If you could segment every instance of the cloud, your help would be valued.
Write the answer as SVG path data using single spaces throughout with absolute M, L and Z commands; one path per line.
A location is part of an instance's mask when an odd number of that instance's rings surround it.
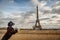
M 16 18 L 20 18 L 21 17 L 20 13 L 16 12 L 18 13 L 15 12 L 13 13 L 7 14 L 6 16 L 10 18 L 14 18 L 12 19 Z
M 0 10 L 0 19 L 2 16 L 2 12 Z
M 2 21 L 3 15 L 2 11 L 0 11 L 0 26 L 5 22 Z
M 31 3 L 35 3 L 32 5 L 35 5 L 34 8 L 34 11 L 32 7 L 32 10 L 26 11 L 26 10 L 22 12 L 21 12 L 17 9 L 20 9 L 18 7 L 16 8 L 17 7 L 10 4 L 14 4 L 14 0 L 8 0 L 8 2 L 10 3 L 6 4 L 7 0 L 4 1 L 4 0 L 3 1 L 5 2 L 5 5 L 9 5 L 7 4 L 11 5 L 8 7 L 11 7 L 15 10 L 13 11 L 12 9 L 13 12 L 10 11 L 9 13 L 7 10 L 7 14 L 4 16 L 8 16 L 7 17 L 2 19 L 4 23 L 4 25 L 5 27 L 10 20 L 12 20 L 16 25 L 14 26 L 19 28 L 20 27 L 28 28 L 32 28 L 32 26 L 34 26 L 36 19 L 36 6 L 37 4 L 39 8 L 38 14 L 39 12 L 39 17 L 42 28 L 60 28 L 57 26 L 60 26 L 59 23 L 60 25 L 59 20 L 60 22 L 60 13 L 59 15 L 60 11 L 60 6 L 59 8 L 60 4 L 59 6 L 60 3 L 60 2 L 59 2 L 55 0 L 54 2 L 52 1 L 53 3 L 50 4 L 48 4 L 51 2 L 51 0 L 49 1 L 49 3 L 48 3 L 47 4 L 48 0 L 41 0 L 43 1 L 35 0 L 30 0 L 33 2 Z M 56 1 L 56 2 L 55 3 L 55 1 Z M 53 5 L 52 6 L 52 4 L 53 4 Z M 5 6 L 4 5 L 4 7 L 5 7 Z
M 43 0 L 39 2 L 38 0 L 32 0 L 33 3 L 37 5 L 36 6 L 38 5 L 40 10 L 41 11 L 45 14 L 46 13 L 50 13 L 52 10 L 52 8 L 48 6 L 46 6 L 47 4 L 47 0 Z
M 40 5 L 41 7 L 46 5 L 46 1 L 41 0 L 43 1 L 39 2 L 39 0 L 31 0 L 32 2 L 32 4 L 33 2 L 35 6 Z
M 55 8 L 59 8 L 60 5 L 60 1 L 58 1 L 51 7 Z
M 60 14 L 60 1 L 56 2 L 52 7 L 54 8 L 52 8 L 52 12 L 55 13 Z

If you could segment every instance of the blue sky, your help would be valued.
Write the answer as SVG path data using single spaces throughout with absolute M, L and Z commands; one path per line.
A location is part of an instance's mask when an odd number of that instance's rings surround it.
M 31 0 L 7 0 L 9 1 L 6 0 L 4 4 L 4 0 L 0 0 L 0 5 L 4 5 L 2 8 L 3 11 L 5 11 L 9 12 L 10 10 L 10 12 L 15 10 L 22 11 L 31 10 L 32 8 L 30 7 L 33 7 L 33 2 L 32 4 Z M 52 5 L 54 4 L 52 3 L 58 2 L 56 0 L 50 1 L 48 0 L 46 5 L 50 7 Z M 38 0 L 40 2 L 43 0 Z
M 43 26 L 43 28 L 46 28 L 46 25 L 47 25 L 47 28 L 60 28 L 59 26 L 60 26 L 59 20 L 60 21 L 60 11 L 59 10 L 60 10 L 60 0 L 0 0 L 0 16 L 2 16 L 2 18 L 0 18 L 1 22 L 0 23 L 2 22 L 2 24 L 4 24 L 4 26 L 7 26 L 7 24 L 11 20 L 16 23 L 15 27 L 18 26 L 20 27 L 20 26 L 23 26 L 25 28 L 24 26 L 26 26 L 26 28 L 31 28 L 34 24 L 36 19 L 35 17 L 36 17 L 36 14 L 35 13 L 36 13 L 36 7 L 38 5 L 39 8 L 39 11 L 38 11 L 39 12 L 39 18 L 41 20 L 41 24 Z M 57 27 L 50 27 L 50 26 L 55 26 L 56 25 Z M 27 24 L 29 27 L 27 27 Z M 0 25 L 1 27 L 2 25 Z M 23 24 L 25 24 L 23 25 Z M 3 16 L 2 15 L 3 15 Z M 49 27 L 48 27 L 49 26 Z
M 7 0 L 9 1 L 5 0 L 7 1 L 1 0 L 0 1 L 0 5 L 3 5 L 1 7 L 2 11 L 7 12 L 11 12 L 18 11 L 22 12 L 23 11 L 31 10 L 31 4 L 30 0 Z M 3 13 L 6 14 L 8 13 Z

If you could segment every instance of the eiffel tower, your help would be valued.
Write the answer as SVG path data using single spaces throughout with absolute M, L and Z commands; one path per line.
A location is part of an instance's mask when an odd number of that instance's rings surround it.
M 39 17 L 38 10 L 38 6 L 36 7 L 37 9 L 36 21 L 35 26 L 33 27 L 34 31 L 36 29 L 41 30 L 42 29 L 39 21 Z

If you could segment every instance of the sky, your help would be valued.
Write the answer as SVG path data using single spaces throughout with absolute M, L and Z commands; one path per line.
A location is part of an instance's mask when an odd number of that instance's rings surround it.
M 33 28 L 34 24 L 35 26 L 36 16 L 36 7 L 38 4 L 38 8 L 39 12 L 38 10 L 40 23 L 43 29 L 60 29 L 60 0 L 0 0 L 0 28 L 5 27 L 7 27 L 7 25 L 9 21 L 13 21 L 15 23 L 14 28 Z

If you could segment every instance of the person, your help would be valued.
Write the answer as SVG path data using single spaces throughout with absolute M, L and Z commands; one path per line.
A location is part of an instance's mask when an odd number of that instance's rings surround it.
M 14 30 L 14 28 L 12 26 L 16 25 L 11 21 L 9 22 L 8 23 L 7 32 L 5 34 L 2 39 L 3 40 L 8 40 L 12 35 L 17 33 L 17 29 Z

